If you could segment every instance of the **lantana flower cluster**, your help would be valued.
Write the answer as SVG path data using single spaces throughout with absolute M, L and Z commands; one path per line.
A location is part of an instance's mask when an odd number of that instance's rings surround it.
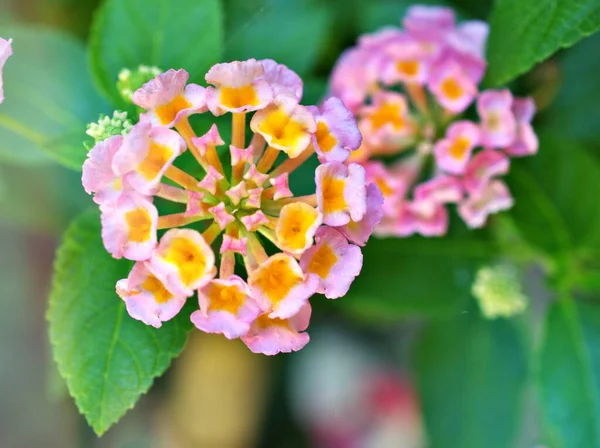
M 448 204 L 456 204 L 458 213 L 470 228 L 484 227 L 489 215 L 512 207 L 513 199 L 501 177 L 509 172 L 510 158 L 536 154 L 539 143 L 530 124 L 536 109 L 530 98 L 515 98 L 507 89 L 479 91 L 478 86 L 486 70 L 484 48 L 488 33 L 488 25 L 474 20 L 456 24 L 453 10 L 441 7 L 412 6 L 403 20 L 403 28 L 391 27 L 361 37 L 357 46 L 346 51 L 338 61 L 331 78 L 331 92 L 342 100 L 356 116 L 363 138 L 362 146 L 349 159 L 364 166 L 368 181 L 377 183 L 384 196 L 384 217 L 374 232 L 384 235 L 406 236 L 417 233 L 426 236 L 444 235 L 448 228 Z
M 270 355 L 298 350 L 310 340 L 306 331 L 311 313 L 309 298 L 319 292 L 331 300 L 345 295 L 362 266 L 361 248 L 382 216 L 382 197 L 376 184 L 368 184 L 363 166 L 344 162 L 362 141 L 355 119 L 338 98 L 330 97 L 319 107 L 301 106 L 303 83 L 296 73 L 272 60 L 252 60 L 214 65 L 205 76 L 208 87 L 189 83 L 186 70 L 169 70 L 150 80 L 132 94 L 132 102 L 145 110 L 136 124 L 94 145 L 84 164 L 82 182 L 100 208 L 104 247 L 114 257 L 136 261 L 128 277 L 117 282 L 116 289 L 132 317 L 155 327 L 177 315 L 189 298 L 197 294 L 199 309 L 190 316 L 196 328 L 209 333 L 220 333 L 230 339 L 239 338 L 254 352 Z M 316 193 L 296 197 L 289 187 L 289 175 L 316 152 L 321 163 L 315 171 Z M 188 119 L 193 114 L 232 115 L 231 145 L 226 146 L 216 123 L 203 135 L 197 136 Z M 155 197 L 180 204 L 181 211 L 160 216 L 154 203 Z M 185 151 L 191 152 L 198 177 L 174 162 Z M 248 120 L 253 135 L 246 137 Z M 120 124 L 127 118 L 117 114 Z

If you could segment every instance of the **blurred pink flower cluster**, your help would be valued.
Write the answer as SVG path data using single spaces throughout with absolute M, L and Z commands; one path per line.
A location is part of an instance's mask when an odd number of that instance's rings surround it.
M 442 7 L 412 6 L 403 19 L 403 28 L 391 27 L 361 37 L 357 46 L 346 51 L 339 59 L 332 75 L 330 87 L 332 94 L 340 98 L 355 115 L 363 136 L 363 143 L 349 160 L 363 164 L 369 181 L 378 184 L 384 196 L 384 218 L 375 230 L 375 234 L 405 236 L 417 233 L 426 236 L 443 236 L 448 230 L 448 204 L 456 204 L 458 213 L 470 228 L 484 227 L 489 215 L 512 207 L 513 199 L 501 177 L 509 171 L 510 158 L 535 154 L 539 146 L 531 124 L 536 106 L 530 98 L 514 98 L 509 90 L 479 90 L 478 86 L 486 70 L 484 50 L 488 32 L 487 24 L 477 21 L 469 21 L 457 24 L 452 9 Z
M 331 299 L 343 297 L 363 266 L 361 249 L 381 217 L 382 198 L 376 186 L 367 183 L 363 166 L 343 163 L 362 141 L 354 118 L 339 99 L 330 98 L 320 108 L 301 105 L 303 83 L 296 73 L 272 60 L 252 60 L 214 65 L 205 76 L 208 88 L 189 83 L 186 70 L 170 70 L 157 76 L 132 94 L 132 101 L 146 111 L 125 136 L 115 135 L 97 143 L 84 163 L 82 182 L 100 208 L 104 246 L 113 257 L 136 261 L 128 277 L 118 282 L 116 288 L 132 317 L 156 327 L 178 314 L 189 297 L 197 294 L 200 308 L 190 316 L 197 329 L 240 339 L 254 352 L 270 354 L 300 350 L 308 341 L 307 329 L 311 312 L 309 297 L 318 292 Z M 288 185 L 289 175 L 317 151 L 322 163 L 315 171 L 316 193 L 306 196 L 295 196 Z M 215 123 L 204 135 L 197 136 L 188 119 L 192 114 L 232 115 L 231 144 L 226 151 L 217 149 L 225 144 Z M 160 216 L 154 202 L 154 197 L 180 204 L 182 212 Z M 198 178 L 174 161 L 188 150 L 197 162 L 192 171 L 204 173 Z M 236 274 L 236 263 L 241 261 L 248 278 Z M 246 137 L 247 117 L 250 113 L 251 138 Z M 279 250 L 269 257 L 266 242 Z M 160 239 L 157 231 L 166 230 Z M 211 246 L 219 247 L 217 256 Z

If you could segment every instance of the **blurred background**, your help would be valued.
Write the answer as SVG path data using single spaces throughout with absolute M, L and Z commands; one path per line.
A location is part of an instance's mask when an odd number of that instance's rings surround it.
M 241 343 L 194 332 L 180 358 L 126 416 L 99 440 L 78 413 L 51 359 L 45 316 L 55 250 L 70 219 L 93 204 L 81 187 L 79 172 L 62 167 L 32 146 L 36 136 L 18 131 L 11 137 L 0 135 L 0 251 L 0 447 L 315 447 L 520 447 L 541 447 L 544 443 L 529 358 L 540 342 L 542 316 L 553 296 L 544 285 L 544 257 L 525 257 L 519 268 L 524 290 L 531 303 L 527 312 L 514 320 L 484 320 L 469 290 L 475 271 L 484 261 L 469 256 L 450 239 L 443 241 L 412 238 L 384 262 L 398 272 L 398 281 L 380 294 L 372 291 L 361 305 L 353 295 L 346 303 L 320 300 L 314 309 L 310 344 L 299 353 L 271 358 L 251 354 Z M 398 0 L 224 0 L 226 59 L 272 57 L 298 71 L 306 79 L 307 103 L 315 103 L 325 92 L 328 74 L 342 50 L 354 44 L 359 34 L 399 23 L 410 1 Z M 93 89 L 90 74 L 80 69 L 98 0 L 0 0 L 0 36 L 17 38 L 14 26 L 39 32 L 40 41 L 28 44 L 37 69 L 48 75 L 73 77 L 79 92 Z M 582 108 L 598 84 L 573 78 L 597 76 L 591 64 L 600 62 L 599 40 L 594 37 L 540 65 L 513 85 L 518 94 L 533 94 L 542 112 L 536 124 L 561 125 L 564 133 L 589 143 L 590 153 L 596 158 L 597 120 Z M 25 118 L 40 121 L 50 132 L 72 119 L 81 129 L 66 138 L 81 138 L 86 123 L 109 109 L 105 100 L 72 92 L 54 92 L 75 119 L 46 108 Z M 522 244 L 509 217 L 499 215 L 490 230 L 471 236 L 511 245 Z M 493 3 L 487 0 L 448 1 L 462 18 L 487 18 Z M 43 53 L 49 27 L 71 37 L 64 44 L 74 48 L 77 65 L 61 53 Z M 32 76 L 15 55 L 5 86 L 6 96 L 12 95 L 10 79 Z M 357 288 L 374 288 L 376 264 Z M 3 112 L 0 105 L 0 127 L 16 129 Z M 457 238 L 467 233 L 461 223 Z M 570 110 L 567 118 L 556 111 Z

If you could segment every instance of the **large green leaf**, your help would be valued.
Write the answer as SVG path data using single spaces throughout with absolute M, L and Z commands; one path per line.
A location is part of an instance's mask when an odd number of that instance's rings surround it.
M 363 249 L 364 261 L 362 271 L 343 300 L 343 304 L 351 311 L 365 317 L 393 319 L 407 316 L 456 314 L 462 311 L 470 296 L 470 291 L 476 268 L 492 256 L 494 248 L 484 240 L 467 235 L 455 236 L 449 235 L 443 238 L 430 238 L 414 237 L 406 239 L 393 238 L 383 239 L 372 238 Z
M 74 38 L 59 31 L 45 28 L 11 26 L 2 28 L 2 36 L 12 37 L 14 54 L 8 60 L 4 69 L 5 102 L 0 106 L 0 159 L 11 163 L 28 164 L 48 162 L 52 158 L 71 169 L 80 169 L 87 154 L 82 143 L 85 138 L 86 123 L 97 119 L 99 114 L 106 111 L 107 106 L 94 89 L 87 71 L 84 45 Z
M 127 276 L 131 262 L 112 259 L 101 243 L 99 215 L 96 211 L 86 213 L 77 218 L 66 232 L 63 243 L 58 252 L 48 314 L 54 358 L 80 411 L 98 434 L 102 434 L 136 403 L 139 397 L 149 389 L 154 378 L 162 374 L 182 349 L 191 326 L 188 310 L 184 309 L 176 318 L 166 323 L 159 329 L 155 329 L 129 317 L 123 303 L 115 293 L 115 281 Z
M 515 198 L 515 205 L 511 212 L 519 229 L 526 239 L 546 252 L 567 254 L 580 250 L 591 251 L 600 249 L 600 197 L 597 193 L 600 189 L 600 168 L 596 160 L 584 150 L 573 142 L 548 135 L 540 138 L 540 151 L 538 155 L 526 159 L 514 161 L 509 178 L 511 189 Z
M 221 5 L 219 0 L 107 0 L 97 12 L 92 31 L 90 43 L 90 60 L 93 73 L 99 87 L 116 105 L 123 106 L 123 102 L 116 87 L 118 73 L 124 68 L 135 68 L 141 65 L 159 66 L 162 70 L 183 68 L 190 72 L 190 82 L 202 82 L 205 74 L 209 67 L 221 59 L 222 53 L 223 30 Z
M 600 84 L 597 79 L 600 71 L 600 32 L 587 39 L 565 52 L 558 61 L 561 72 L 562 83 L 557 97 L 547 112 L 550 123 L 556 129 L 560 129 L 561 135 L 569 137 L 581 142 L 590 142 L 597 146 L 600 142 L 600 134 L 597 129 L 600 122 Z
M 497 85 L 503 84 L 529 69 L 535 64 L 542 61 L 561 48 L 569 47 L 584 37 L 590 35 L 600 27 L 600 3 L 596 0 L 497 0 L 491 18 L 491 31 L 487 52 L 489 64 L 487 80 L 490 84 Z
M 225 59 L 230 60 L 259 59 L 270 58 L 288 66 L 301 74 L 307 73 L 315 64 L 321 53 L 323 42 L 329 37 L 330 25 L 336 13 L 330 2 L 318 0 L 225 0 L 227 37 L 225 41 Z
M 418 385 L 428 436 L 429 448 L 459 447 L 464 448 L 512 448 L 521 419 L 522 393 L 527 374 L 525 351 L 515 326 L 509 321 L 483 321 L 477 311 L 456 315 L 451 321 L 428 324 L 416 342 L 414 357 L 415 377 Z
M 546 320 L 545 333 L 539 361 L 539 377 L 543 416 L 549 445 L 555 448 L 600 448 L 600 305 L 596 303 L 575 302 L 567 298 L 555 303 L 550 310 Z

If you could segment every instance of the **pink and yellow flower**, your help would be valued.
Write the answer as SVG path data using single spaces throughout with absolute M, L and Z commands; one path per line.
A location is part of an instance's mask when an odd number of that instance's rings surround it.
M 253 352 L 269 354 L 299 350 L 310 340 L 306 330 L 311 312 L 309 300 L 318 291 L 333 299 L 344 295 L 363 266 L 360 245 L 364 245 L 381 216 L 381 197 L 377 185 L 368 183 L 362 166 L 342 163 L 360 143 L 360 134 L 352 115 L 337 98 L 329 98 L 320 108 L 300 105 L 303 87 L 300 78 L 288 68 L 270 60 L 218 64 L 205 76 L 211 87 L 185 86 L 185 73 L 170 71 L 147 83 L 132 95 L 147 111 L 125 136 L 95 132 L 97 143 L 83 166 L 82 184 L 100 206 L 103 238 L 107 250 L 114 256 L 137 261 L 128 278 L 118 282 L 117 289 L 132 317 L 157 327 L 180 312 L 188 297 L 198 293 L 199 308 L 190 318 L 200 331 L 223 334 L 226 338 L 241 338 Z M 295 195 L 290 186 L 290 175 L 310 158 L 335 161 L 322 164 L 315 170 L 316 192 L 303 196 Z M 197 136 L 187 116 L 200 113 L 209 116 L 231 113 L 232 127 L 231 138 L 226 143 L 215 124 L 203 135 Z M 188 91 L 205 92 L 207 107 L 179 108 Z M 153 197 L 172 202 L 181 211 L 160 216 L 153 204 Z M 172 122 L 159 121 L 159 108 L 168 103 L 173 116 Z M 181 165 L 178 156 L 189 150 L 190 157 Z M 307 265 L 298 263 L 308 253 L 312 254 Z M 322 258 L 328 249 L 336 259 Z M 327 270 L 317 264 L 331 261 Z M 190 169 L 189 162 L 194 159 L 198 164 Z M 224 145 L 229 148 L 229 158 L 222 149 Z M 254 135 L 247 136 L 247 123 Z
M 160 328 L 163 322 L 169 320 L 179 313 L 186 301 L 186 296 L 182 295 L 175 295 L 165 288 L 162 282 L 151 273 L 143 262 L 137 262 L 126 279 L 119 280 L 116 285 L 117 294 L 122 298 L 126 305 L 127 310 L 130 316 L 156 328 Z
M 253 353 L 261 353 L 267 355 L 274 355 L 278 353 L 288 353 L 302 349 L 308 343 L 310 339 L 309 335 L 305 331 L 308 327 L 311 315 L 311 306 L 307 303 L 293 316 L 286 319 L 272 318 L 268 314 L 264 314 L 258 317 L 252 324 L 248 333 L 240 338 Z
M 219 333 L 231 340 L 246 335 L 249 331 L 251 325 L 261 313 L 261 309 L 252 297 L 249 286 L 239 277 L 234 275 L 227 279 L 214 279 L 198 290 L 199 304 L 200 309 L 191 314 L 191 320 L 197 328 L 208 333 Z
M 182 69 L 178 70 L 171 69 L 151 80 L 133 94 L 132 99 L 133 103 L 145 109 L 150 120 L 153 124 L 169 128 L 174 126 L 185 116 L 206 110 L 205 88 L 194 84 L 187 84 L 189 76 L 188 72 Z

